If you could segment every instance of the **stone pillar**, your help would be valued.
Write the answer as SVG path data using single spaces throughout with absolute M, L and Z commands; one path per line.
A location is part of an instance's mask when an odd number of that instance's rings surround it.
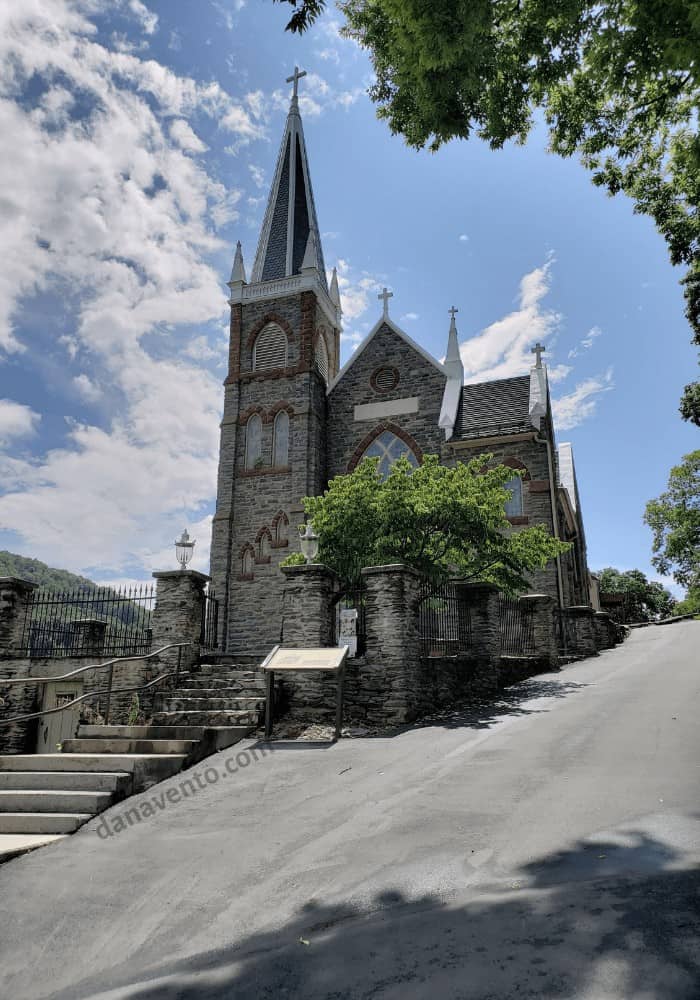
M 105 638 L 106 622 L 99 619 L 84 618 L 72 622 L 74 656 L 102 656 Z
M 17 657 L 23 655 L 22 643 L 25 625 L 30 607 L 32 594 L 37 585 L 28 581 L 12 577 L 2 577 L 0 581 L 0 656 Z
M 384 672 L 386 696 L 384 706 L 386 722 L 411 722 L 420 712 L 422 692 L 418 615 L 421 581 L 417 572 L 402 564 L 364 568 L 362 574 L 366 589 L 366 659 Z
M 281 567 L 284 578 L 281 641 L 285 646 L 298 647 L 327 647 L 333 645 L 334 631 L 333 617 L 335 610 L 332 600 L 337 580 L 335 573 L 323 564 L 311 564 Z
M 498 588 L 490 584 L 476 583 L 468 583 L 456 581 L 455 586 L 458 598 L 467 610 L 471 624 L 471 653 L 476 663 L 471 686 L 474 693 L 489 694 L 498 690 L 498 670 L 501 643 Z
M 519 597 L 519 603 L 525 614 L 532 615 L 534 644 L 537 655 L 550 666 L 556 667 L 558 663 L 558 653 L 553 612 L 555 601 L 551 596 L 543 594 L 529 594 Z
M 585 657 L 597 655 L 597 650 L 593 619 L 595 614 L 590 606 L 574 606 L 566 609 L 573 620 L 576 632 L 576 654 Z
M 597 649 L 607 649 L 614 646 L 614 641 L 612 633 L 611 620 L 609 613 L 599 611 L 594 613 L 593 620 Z

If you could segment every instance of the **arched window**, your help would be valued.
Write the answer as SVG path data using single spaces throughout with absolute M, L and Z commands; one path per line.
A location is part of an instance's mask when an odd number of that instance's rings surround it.
M 510 491 L 510 498 L 506 503 L 505 510 L 507 517 L 516 517 L 523 514 L 522 478 L 517 476 L 505 483 L 505 488 Z
M 280 410 L 275 417 L 273 428 L 273 454 L 272 463 L 274 467 L 283 467 L 288 465 L 289 457 L 289 443 L 290 421 L 288 413 L 284 410 Z
M 379 457 L 378 472 L 382 478 L 386 478 L 393 464 L 401 457 L 406 457 L 412 466 L 418 467 L 419 462 L 415 454 L 407 444 L 391 431 L 385 430 L 376 437 L 361 456 L 361 460 L 367 457 Z
M 328 381 L 329 367 L 329 357 L 324 335 L 319 333 L 316 343 L 314 363 L 316 369 L 326 383 Z
M 287 515 L 281 510 L 275 517 L 272 524 L 273 542 L 273 547 L 286 547 L 288 543 L 288 529 L 289 521 Z
M 270 554 L 271 536 L 269 528 L 265 527 L 258 533 L 257 544 L 257 551 L 255 559 L 257 563 L 270 563 Z
M 261 417 L 257 414 L 253 414 L 248 420 L 246 426 L 245 449 L 245 467 L 250 470 L 260 463 L 262 458 L 262 422 Z
M 253 369 L 257 371 L 277 369 L 286 367 L 287 361 L 287 336 L 283 329 L 275 323 L 268 323 L 256 337 L 253 354 Z
M 255 554 L 252 545 L 246 545 L 241 552 L 241 577 L 244 579 L 253 579 L 254 571 L 254 562 Z

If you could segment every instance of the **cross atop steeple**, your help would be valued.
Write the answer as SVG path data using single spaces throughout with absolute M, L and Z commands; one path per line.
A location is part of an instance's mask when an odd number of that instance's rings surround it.
M 385 286 L 381 293 L 377 296 L 379 300 L 383 300 L 383 317 L 387 318 L 389 314 L 388 307 L 388 302 L 391 297 L 393 297 L 393 293 L 389 292 Z
M 535 346 L 531 349 L 531 353 L 536 354 L 536 362 L 535 367 L 541 370 L 542 366 L 542 361 L 541 357 L 542 353 L 546 352 L 546 347 L 537 342 Z
M 296 103 L 298 96 L 298 80 L 307 75 L 307 71 L 300 71 L 298 67 L 295 66 L 293 75 L 286 79 L 287 83 L 293 82 L 293 92 L 292 101 Z
M 452 307 L 447 311 L 451 314 L 451 319 L 454 320 L 455 314 L 459 311 L 456 307 Z

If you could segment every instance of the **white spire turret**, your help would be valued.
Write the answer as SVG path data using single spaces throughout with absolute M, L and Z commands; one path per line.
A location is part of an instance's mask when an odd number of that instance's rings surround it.
M 231 285 L 238 283 L 247 283 L 246 275 L 241 243 L 239 239 L 237 242 L 231 276 L 230 280 L 228 284 Z
M 316 248 L 316 242 L 313 230 L 310 230 L 308 236 L 303 260 L 301 266 L 301 272 L 314 271 L 318 270 L 318 258 Z
M 451 318 L 448 339 L 447 353 L 443 363 L 447 373 L 447 377 L 438 425 L 444 430 L 446 440 L 450 439 L 453 435 L 461 400 L 464 377 L 464 368 L 460 352 L 455 317 L 458 310 L 453 306 L 449 311 Z
M 329 294 L 331 300 L 336 307 L 339 313 L 342 313 L 342 309 L 340 297 L 337 270 L 335 266 L 334 266 L 331 279 Z

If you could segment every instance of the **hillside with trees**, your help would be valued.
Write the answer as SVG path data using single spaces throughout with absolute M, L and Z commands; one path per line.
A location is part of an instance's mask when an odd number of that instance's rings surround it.
M 93 589 L 98 585 L 85 577 L 63 570 L 51 567 L 39 560 L 19 555 L 3 550 L 0 553 L 0 577 L 15 577 L 23 579 L 53 590 L 74 590 L 78 588 L 86 588 Z

